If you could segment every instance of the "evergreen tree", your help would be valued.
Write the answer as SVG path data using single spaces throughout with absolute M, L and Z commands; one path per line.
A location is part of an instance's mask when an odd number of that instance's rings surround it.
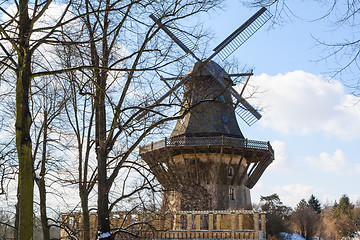
M 318 199 L 312 194 L 309 200 L 308 199 L 308 203 L 319 215 L 321 212 L 321 205 Z
M 292 222 L 294 229 L 298 232 L 307 240 L 311 240 L 318 229 L 320 216 L 313 208 L 305 199 L 302 199 L 297 205 L 297 206 L 292 214 Z
M 260 201 L 261 208 L 262 210 L 267 212 L 266 217 L 266 226 L 268 237 L 268 238 L 272 237 L 279 238 L 281 232 L 287 232 L 288 230 L 288 221 L 290 216 L 291 208 L 284 205 L 283 204 L 280 200 L 279 196 L 277 194 L 273 194 L 269 196 L 261 196 Z
M 333 214 L 334 218 L 337 218 L 341 216 L 342 215 L 348 215 L 348 216 L 352 215 L 352 211 L 354 207 L 354 206 L 350 201 L 350 200 L 348 196 L 344 194 L 340 199 L 338 204 L 335 204 L 333 208 Z
M 354 208 L 355 208 L 354 204 L 351 203 L 349 198 L 347 195 L 343 195 L 340 199 L 338 204 L 334 205 L 332 211 L 332 218 L 334 219 L 335 223 L 336 229 L 340 238 L 352 238 L 356 236 L 358 230 L 357 227 L 357 220 L 355 216 Z

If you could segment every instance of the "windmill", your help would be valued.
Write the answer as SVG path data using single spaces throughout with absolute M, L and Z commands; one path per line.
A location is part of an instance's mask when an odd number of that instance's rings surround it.
M 251 125 L 261 118 L 261 114 L 244 99 L 232 86 L 231 74 L 227 74 L 224 69 L 212 60 L 216 55 L 225 60 L 273 16 L 263 7 L 215 48 L 213 53 L 203 61 L 195 55 L 185 43 L 183 36 L 174 34 L 154 15 L 150 16 L 157 25 L 184 51 L 195 59 L 196 63 L 188 73 L 174 86 L 158 97 L 154 104 L 148 106 L 148 111 L 160 103 L 184 84 L 184 96 L 182 104 L 186 110 L 186 104 L 192 107 L 178 120 L 170 137 L 141 147 L 139 153 L 141 157 L 148 165 L 164 189 L 162 209 L 166 211 L 191 211 L 216 210 L 251 209 L 250 189 L 254 186 L 270 163 L 274 160 L 274 152 L 269 142 L 257 141 L 245 139 L 236 120 L 236 114 L 240 116 L 247 124 Z M 237 75 L 250 77 L 253 72 Z M 145 115 L 147 111 L 143 111 L 138 117 L 139 118 Z
M 222 61 L 227 58 L 247 40 L 273 16 L 264 6 L 217 46 L 213 49 L 213 53 L 209 57 L 204 60 L 202 60 L 195 55 L 184 43 L 187 38 L 185 34 L 181 32 L 177 35 L 173 34 L 166 26 L 162 24 L 160 20 L 152 14 L 150 17 L 178 46 L 187 54 L 191 55 L 198 63 L 201 63 L 201 68 L 206 69 L 217 82 L 227 91 L 233 96 L 233 104 L 235 111 L 239 117 L 245 121 L 249 126 L 253 124 L 263 116 L 253 107 L 231 86 L 218 77 L 218 73 L 213 71 L 214 70 L 207 65 L 214 57 L 218 55 Z M 181 81 L 167 91 L 161 90 L 158 92 L 163 94 L 158 97 L 156 101 L 149 106 L 155 106 L 160 103 L 172 93 L 174 92 L 187 81 L 189 80 L 189 76 L 181 79 Z M 237 76 L 251 76 L 252 72 L 248 74 L 233 74 Z M 137 119 L 141 118 L 149 111 L 146 111 L 138 115 Z

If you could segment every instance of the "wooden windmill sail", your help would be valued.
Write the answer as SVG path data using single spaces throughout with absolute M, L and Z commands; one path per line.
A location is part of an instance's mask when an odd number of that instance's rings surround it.
M 226 83 L 219 77 L 217 72 L 212 68 L 207 65 L 215 56 L 219 55 L 222 60 L 227 58 L 247 40 L 260 28 L 272 17 L 271 13 L 267 9 L 263 7 L 230 35 L 213 50 L 214 51 L 207 59 L 203 60 L 199 58 L 185 45 L 181 39 L 186 39 L 186 37 L 182 36 L 181 32 L 177 35 L 173 34 L 155 15 L 150 15 L 150 17 L 173 41 L 186 53 L 190 55 L 199 63 L 201 63 L 201 68 L 205 68 L 217 82 L 232 95 L 233 101 L 233 105 L 238 116 L 239 116 L 249 125 L 251 125 L 261 118 L 261 114 L 253 107 L 230 85 Z M 165 93 L 163 88 L 160 92 L 164 92 L 154 103 L 150 105 L 150 108 L 160 103 L 172 93 L 174 92 L 187 81 L 192 76 L 188 76 L 183 78 L 180 82 L 166 92 Z M 137 117 L 139 119 L 144 116 L 147 112 L 144 112 Z

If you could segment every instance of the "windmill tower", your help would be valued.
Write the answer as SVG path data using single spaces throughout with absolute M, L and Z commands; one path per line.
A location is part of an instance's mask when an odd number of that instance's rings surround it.
M 150 167 L 164 189 L 162 208 L 165 211 L 187 211 L 218 210 L 251 209 L 250 189 L 254 186 L 266 168 L 274 159 L 274 153 L 269 142 L 248 140 L 243 136 L 236 119 L 236 113 L 250 126 L 261 117 L 260 113 L 256 110 L 232 87 L 233 83 L 229 74 L 211 59 L 217 55 L 225 59 L 263 25 L 272 16 L 266 9 L 262 8 L 218 46 L 210 57 L 201 61 L 187 46 L 154 16 L 150 16 L 158 25 L 162 29 L 187 53 L 198 61 L 183 79 L 155 102 L 156 104 L 162 101 L 183 84 L 185 88 L 182 104 L 183 119 L 179 119 L 170 137 L 160 141 L 144 146 L 140 149 L 140 155 Z M 250 76 L 251 74 L 241 74 Z

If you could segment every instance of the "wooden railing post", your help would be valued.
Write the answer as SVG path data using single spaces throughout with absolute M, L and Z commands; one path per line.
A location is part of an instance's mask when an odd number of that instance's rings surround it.
M 175 217 L 174 230 L 181 230 L 181 225 L 180 218 L 181 218 L 180 214 L 176 214 Z
M 262 230 L 264 235 L 266 232 L 266 217 L 265 213 L 262 213 L 261 216 L 261 232 Z
M 200 214 L 196 214 L 195 216 L 195 220 L 196 230 L 200 230 L 200 223 L 201 219 Z
M 221 216 L 222 218 L 221 214 L 217 214 L 216 223 L 216 229 L 218 230 L 222 230 L 221 227 Z
M 214 217 L 213 213 L 211 213 L 207 216 L 209 216 L 209 225 L 208 223 L 209 229 L 208 229 L 210 234 L 211 236 L 214 226 L 213 227 L 214 220 L 213 216 Z
M 189 237 L 191 232 L 192 226 L 192 215 L 193 214 L 189 213 L 187 215 L 187 231 Z
M 254 227 L 255 235 L 255 239 L 259 239 L 259 214 L 260 213 L 254 212 Z
M 241 212 L 238 216 L 238 221 L 239 221 L 238 223 L 239 227 L 238 225 L 239 230 L 243 230 L 243 215 Z
M 235 217 L 236 217 L 235 213 L 231 213 L 231 238 L 234 238 L 235 236 L 236 221 Z

